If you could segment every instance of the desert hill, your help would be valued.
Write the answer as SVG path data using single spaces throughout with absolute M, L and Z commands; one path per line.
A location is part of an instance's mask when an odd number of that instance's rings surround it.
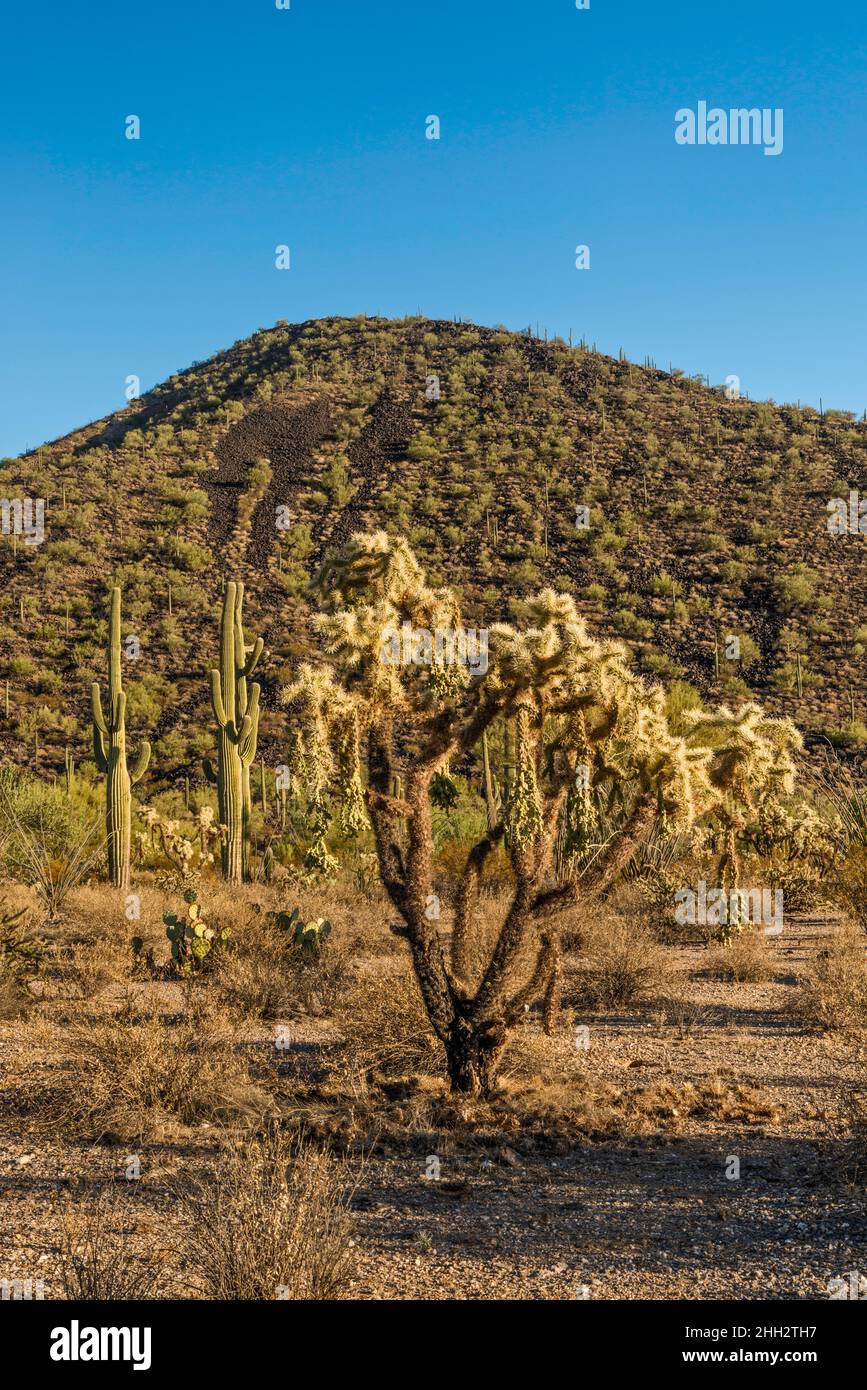
M 60 774 L 67 746 L 78 760 L 89 756 L 89 682 L 105 676 L 106 586 L 123 585 L 125 634 L 139 638 L 140 656 L 127 662 L 128 725 L 154 742 L 154 773 L 163 778 L 198 777 L 201 754 L 211 752 L 209 693 L 202 673 L 216 655 L 218 598 L 225 578 L 244 579 L 246 627 L 266 640 L 260 749 L 269 764 L 280 762 L 283 723 L 276 696 L 296 657 L 314 648 L 307 589 L 326 554 L 358 528 L 385 527 L 408 537 L 436 583 L 453 582 L 462 593 L 465 623 L 482 628 L 508 615 L 510 600 L 548 584 L 573 591 L 594 630 L 628 641 L 641 671 L 665 681 L 684 679 L 715 700 L 755 693 L 772 711 L 793 715 L 815 748 L 828 740 L 856 757 L 867 742 L 866 624 L 860 610 L 867 572 L 862 536 L 829 534 L 827 505 L 864 482 L 867 425 L 849 414 L 737 399 L 695 377 L 603 356 L 586 346 L 462 322 L 360 318 L 277 324 L 174 376 L 117 413 L 1 465 L 0 498 L 46 498 L 45 540 L 38 546 L 9 535 L 2 540 L 3 600 L 0 658 L 0 736 L 4 755 Z

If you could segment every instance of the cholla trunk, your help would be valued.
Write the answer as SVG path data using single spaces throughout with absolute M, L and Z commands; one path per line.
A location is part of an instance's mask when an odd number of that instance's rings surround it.
M 559 939 L 551 944 L 551 953 L 550 976 L 544 993 L 542 1014 L 544 1032 L 549 1036 L 554 1033 L 561 1003 L 562 983 L 562 954 Z
M 500 1062 L 505 1045 L 505 1038 L 501 1033 L 485 1028 L 481 1029 L 464 1018 L 457 1018 L 445 1043 L 448 1073 L 451 1092 L 485 1099 L 490 1095 L 494 1087 Z

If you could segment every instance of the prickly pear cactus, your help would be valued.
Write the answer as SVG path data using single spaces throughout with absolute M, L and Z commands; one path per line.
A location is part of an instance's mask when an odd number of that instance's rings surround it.
M 305 923 L 298 923 L 295 929 L 294 938 L 295 945 L 305 952 L 311 955 L 318 955 L 331 932 L 332 926 L 329 919 L 312 919 Z
M 302 920 L 298 908 L 293 908 L 291 913 L 279 912 L 274 916 L 273 921 L 276 928 L 287 936 L 293 945 L 309 955 L 318 955 L 332 930 L 332 925 L 329 919 L 311 919 L 306 923 Z
M 166 935 L 171 944 L 172 961 L 178 974 L 188 975 L 200 969 L 214 948 L 225 944 L 231 935 L 227 928 L 215 928 L 208 924 L 202 916 L 195 891 L 189 889 L 183 896 L 188 908 L 183 916 L 170 912 L 163 915 L 167 927 Z

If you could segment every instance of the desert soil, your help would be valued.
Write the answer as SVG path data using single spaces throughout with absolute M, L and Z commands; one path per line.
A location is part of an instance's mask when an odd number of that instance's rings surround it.
M 779 972 L 769 984 L 725 983 L 697 977 L 701 948 L 670 950 L 672 994 L 689 990 L 689 1009 L 664 1015 L 650 1006 L 636 1015 L 588 1017 L 587 1074 L 622 1089 L 667 1081 L 670 1098 L 637 1134 L 563 1139 L 555 1114 L 499 1142 L 476 1145 L 448 1134 L 401 1144 L 389 1131 L 365 1158 L 355 1199 L 357 1271 L 351 1295 L 360 1299 L 677 1299 L 809 1300 L 828 1298 L 828 1280 L 852 1270 L 867 1272 L 866 1157 L 840 1138 L 842 1097 L 863 1087 L 866 1043 L 842 1036 L 810 1034 L 783 1012 L 797 954 L 778 949 Z M 141 1178 L 125 1179 L 128 1147 L 63 1141 L 36 1131 L 14 1105 L 17 1082 L 40 1063 L 22 1048 L 14 1019 L 0 1026 L 0 1278 L 43 1280 L 46 1298 L 59 1296 L 57 1199 L 109 1181 L 123 1189 L 130 1204 L 130 1249 L 166 1262 L 182 1296 L 186 1276 L 173 1182 L 214 1162 L 213 1132 L 204 1126 L 177 1141 L 140 1147 Z M 706 1086 L 738 1089 L 744 1103 L 678 1113 L 677 1093 Z M 333 1039 L 333 1025 L 309 1019 L 287 1021 L 292 1048 L 314 1056 Z M 273 1037 L 272 1025 L 262 1025 L 257 1037 Z

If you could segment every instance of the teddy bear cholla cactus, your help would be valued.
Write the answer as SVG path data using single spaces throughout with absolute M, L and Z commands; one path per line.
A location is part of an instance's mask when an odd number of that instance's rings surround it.
M 706 836 L 717 845 L 717 884 L 726 891 L 739 887 L 742 873 L 741 842 L 747 841 L 766 854 L 785 846 L 792 860 L 807 861 L 813 853 L 821 853 L 826 838 L 819 818 L 809 806 L 793 804 L 796 780 L 795 756 L 803 747 L 802 737 L 791 719 L 769 717 L 756 702 L 747 702 L 736 711 L 724 704 L 714 711 L 695 710 L 684 713 L 687 743 L 709 751 L 708 776 L 715 795 L 705 814 Z M 742 924 L 728 920 L 721 934 L 725 943 Z
M 378 533 L 355 536 L 319 578 L 328 609 L 316 619 L 326 641 L 327 665 L 302 667 L 283 701 L 316 749 L 322 786 L 332 767 L 324 746 L 352 721 L 363 741 L 367 775 L 365 800 L 376 843 L 380 877 L 402 921 L 395 929 L 407 940 L 430 1023 L 444 1047 L 452 1090 L 485 1095 L 493 1084 L 509 1030 L 536 998 L 555 999 L 559 964 L 559 932 L 564 913 L 580 898 L 599 894 L 612 882 L 661 813 L 677 824 L 690 824 L 697 804 L 713 796 L 707 773 L 709 750 L 690 747 L 668 729 L 661 690 L 649 690 L 629 671 L 622 646 L 592 640 L 569 597 L 548 590 L 522 605 L 520 628 L 505 624 L 490 626 L 488 670 L 476 677 L 458 665 L 402 666 L 381 660 L 384 634 L 401 628 L 455 630 L 462 619 L 453 593 L 430 588 L 407 544 Z M 431 785 L 437 774 L 475 748 L 494 719 L 515 720 L 518 732 L 517 769 L 501 817 L 470 850 L 461 876 L 449 949 L 426 911 L 434 887 Z M 600 849 L 580 879 L 556 883 L 550 870 L 557 827 L 576 776 L 578 754 L 591 765 L 593 785 L 631 787 L 621 827 Z M 480 969 L 477 912 L 479 883 L 485 862 L 498 844 L 506 845 L 516 881 L 496 942 Z M 392 795 L 397 773 L 405 779 L 402 798 Z M 352 758 L 339 759 L 344 782 Z
M 215 824 L 213 810 L 209 807 L 200 808 L 195 823 L 200 831 L 198 847 L 184 834 L 179 820 L 165 817 L 154 807 L 143 807 L 140 811 L 148 832 L 139 836 L 142 855 L 146 849 L 149 837 L 151 849 L 155 848 L 157 835 L 164 854 L 185 881 L 191 879 L 204 865 L 213 863 L 214 856 L 208 845 L 213 837 L 220 839 L 225 835 L 225 827 Z

